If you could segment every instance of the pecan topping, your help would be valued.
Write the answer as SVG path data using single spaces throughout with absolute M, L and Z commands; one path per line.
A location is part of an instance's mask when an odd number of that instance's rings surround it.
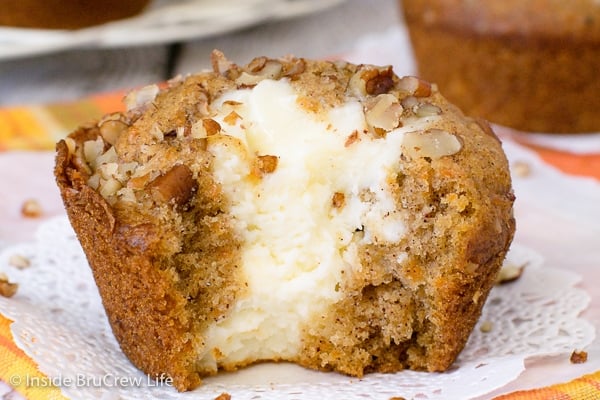
M 278 157 L 271 155 L 266 155 L 262 156 L 257 156 L 257 165 L 258 170 L 262 173 L 271 173 L 275 171 L 277 167 L 278 163 Z
M 426 131 L 407 132 L 402 146 L 405 154 L 414 159 L 427 157 L 433 159 L 438 159 L 442 157 L 454 155 L 462 149 L 462 143 L 456 136 L 449 132 L 438 129 L 430 129 Z
M 283 76 L 289 77 L 293 79 L 305 71 L 306 67 L 306 63 L 304 59 L 300 58 L 296 59 L 293 59 L 291 62 L 284 65 L 284 71 Z
M 345 197 L 344 193 L 339 192 L 335 192 L 332 197 L 332 206 L 335 208 L 341 208 L 344 206 L 345 202 Z
M 280 78 L 283 68 L 281 61 L 269 59 L 265 57 L 259 57 L 252 60 L 235 80 L 238 85 L 250 87 L 255 85 L 264 79 L 278 79 Z
M 366 93 L 370 95 L 379 95 L 387 92 L 394 86 L 393 75 L 392 67 L 391 66 L 384 70 L 375 69 L 366 71 L 363 75 L 366 83 L 365 84 Z
M 398 84 L 398 88 L 416 97 L 426 97 L 430 96 L 432 91 L 431 84 L 425 81 L 413 76 L 405 76 L 400 79 Z
M 101 135 L 106 142 L 112 145 L 114 145 L 119 137 L 129 126 L 124 116 L 120 113 L 113 113 L 104 117 L 98 124 Z
M 215 135 L 221 131 L 221 127 L 219 123 L 216 121 L 212 119 L 204 119 L 203 118 L 202 123 L 203 126 L 206 131 L 206 135 L 209 136 Z
M 357 130 L 354 130 L 351 135 L 348 136 L 345 142 L 344 146 L 347 147 L 348 147 L 358 140 L 359 140 L 359 134 Z
M 350 79 L 349 84 L 350 93 L 356 96 L 362 96 L 371 95 L 375 96 L 386 93 L 394 87 L 393 71 L 391 66 L 382 69 L 371 66 L 362 65 L 359 68 Z
M 420 118 L 428 117 L 433 116 L 440 115 L 442 112 L 441 108 L 435 105 L 428 103 L 424 103 L 417 108 L 416 112 L 416 116 Z
M 185 165 L 180 164 L 174 166 L 164 174 L 159 176 L 151 182 L 150 187 L 153 199 L 160 203 L 173 203 L 178 206 L 182 206 L 188 203 L 197 189 L 197 183 L 193 176 L 192 171 Z
M 265 66 L 268 60 L 268 58 L 264 56 L 260 56 L 253 59 L 246 67 L 246 69 L 250 72 L 255 73 L 261 71 Z
M 211 63 L 213 70 L 215 73 L 223 75 L 235 65 L 225 57 L 224 53 L 218 50 L 214 50 L 211 54 Z
M 223 121 L 230 125 L 235 125 L 238 119 L 242 118 L 241 117 L 239 114 L 234 111 L 231 111 L 228 115 L 224 117 Z

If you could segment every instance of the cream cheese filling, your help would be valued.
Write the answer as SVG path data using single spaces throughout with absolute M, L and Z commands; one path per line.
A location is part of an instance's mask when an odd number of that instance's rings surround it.
M 305 110 L 298 104 L 298 95 L 288 81 L 266 79 L 251 88 L 232 91 L 213 101 L 212 110 L 218 110 L 213 119 L 221 125 L 221 134 L 210 137 L 208 149 L 214 156 L 214 175 L 230 201 L 234 227 L 242 240 L 241 267 L 249 289 L 242 293 L 228 316 L 210 325 L 205 333 L 205 346 L 198 358 L 203 367 L 216 370 L 221 365 L 252 362 L 263 359 L 293 359 L 301 349 L 302 325 L 319 319 L 343 294 L 339 287 L 346 278 L 361 267 L 357 247 L 366 243 L 397 242 L 405 236 L 406 226 L 390 192 L 389 184 L 399 170 L 404 134 L 421 128 L 414 125 L 395 129 L 382 138 L 368 136 L 363 105 L 357 100 L 349 99 L 345 104 L 317 114 Z M 275 170 L 252 179 L 253 167 L 257 156 L 277 156 L 278 162 Z M 343 205 L 334 205 L 333 196 L 341 192 Z M 356 132 L 359 139 L 349 144 L 348 138 Z

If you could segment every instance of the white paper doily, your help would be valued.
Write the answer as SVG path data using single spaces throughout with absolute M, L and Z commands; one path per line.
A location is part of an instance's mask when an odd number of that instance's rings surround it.
M 224 374 L 205 380 L 204 385 L 192 392 L 178 394 L 174 388 L 151 381 L 130 363 L 120 350 L 109 326 L 87 262 L 66 217 L 58 217 L 42 224 L 34 242 L 7 247 L 0 254 L 0 270 L 20 285 L 17 294 L 11 298 L 0 297 L 0 312 L 15 321 L 11 327 L 16 342 L 67 396 L 76 399 L 212 399 L 226 391 L 235 399 L 313 399 L 317 398 L 382 399 L 399 396 L 409 399 L 466 399 L 485 394 L 515 379 L 524 370 L 524 360 L 530 356 L 563 353 L 587 346 L 595 336 L 593 325 L 577 317 L 590 301 L 585 292 L 574 286 L 581 278 L 568 271 L 544 267 L 542 258 L 534 251 L 514 244 L 506 263 L 526 266 L 524 274 L 515 282 L 494 288 L 485 307 L 480 322 L 489 321 L 492 325 L 492 331 L 485 333 L 477 326 L 455 365 L 446 373 L 429 373 L 406 371 L 394 374 L 372 374 L 360 379 L 335 374 L 310 371 L 293 365 L 268 363 L 257 365 L 236 373 Z M 10 265 L 9 258 L 14 255 L 26 256 L 31 262 L 31 267 L 20 269 Z M 27 384 L 26 377 L 19 377 L 20 381 L 9 382 L 16 386 Z

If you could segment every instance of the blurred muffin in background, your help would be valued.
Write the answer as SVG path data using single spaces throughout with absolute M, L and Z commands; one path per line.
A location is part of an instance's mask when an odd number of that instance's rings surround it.
M 96 25 L 115 20 L 131 17 L 141 12 L 151 0 L 19 0 L 5 0 L 0 2 L 0 25 L 25 28 L 60 29 L 76 29 Z
M 600 1 L 592 0 L 400 0 L 412 42 L 420 74 L 424 79 L 438 83 L 442 93 L 469 114 L 481 116 L 499 124 L 525 131 L 561 133 L 593 132 L 600 131 Z

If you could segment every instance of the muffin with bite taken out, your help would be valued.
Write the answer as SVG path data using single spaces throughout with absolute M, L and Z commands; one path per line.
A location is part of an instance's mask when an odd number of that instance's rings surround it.
M 194 389 L 203 377 L 264 361 L 290 361 L 309 368 L 358 376 L 372 372 L 393 372 L 408 368 L 427 371 L 445 371 L 454 361 L 468 339 L 514 234 L 513 195 L 507 162 L 498 139 L 484 121 L 466 117 L 430 84 L 414 77 L 397 77 L 392 68 L 289 57 L 280 59 L 260 57 L 241 67 L 214 51 L 213 70 L 175 79 L 163 87 L 152 85 L 128 94 L 126 112 L 107 115 L 98 122 L 80 128 L 58 144 L 55 175 L 71 222 L 89 261 L 114 333 L 123 350 L 135 365 L 152 376 L 169 375 L 179 390 Z

